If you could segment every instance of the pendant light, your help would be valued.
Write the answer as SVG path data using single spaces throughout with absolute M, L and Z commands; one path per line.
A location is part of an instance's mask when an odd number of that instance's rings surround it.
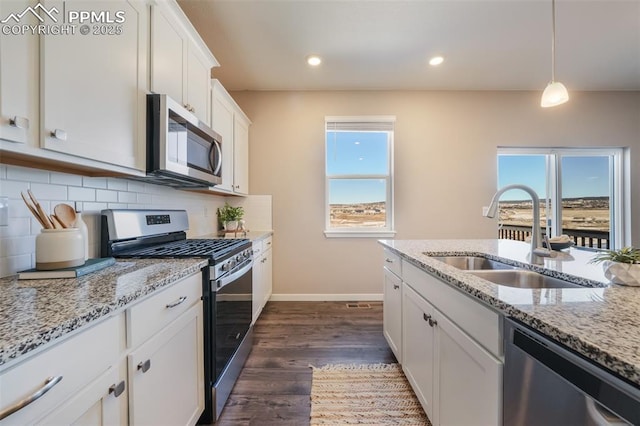
M 552 0 L 552 76 L 551 80 L 543 92 L 541 100 L 541 107 L 551 107 L 565 103 L 570 99 L 566 88 L 562 83 L 555 81 L 555 0 Z

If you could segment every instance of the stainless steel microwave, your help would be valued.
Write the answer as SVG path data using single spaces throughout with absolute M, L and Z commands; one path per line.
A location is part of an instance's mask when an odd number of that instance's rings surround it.
M 222 162 L 221 137 L 193 114 L 177 102 L 165 95 L 159 94 L 148 94 L 147 99 L 147 176 L 145 180 L 159 184 L 182 188 L 201 188 L 208 187 L 221 183 Z

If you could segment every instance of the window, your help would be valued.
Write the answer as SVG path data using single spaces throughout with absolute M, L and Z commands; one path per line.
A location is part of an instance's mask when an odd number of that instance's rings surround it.
M 540 215 L 542 232 L 552 236 L 567 234 L 577 246 L 606 249 L 623 247 L 627 233 L 624 218 L 625 200 L 623 188 L 623 149 L 510 149 L 504 148 L 498 150 L 498 187 L 518 183 L 532 187 L 541 199 Z M 500 201 L 499 238 L 523 240 L 530 234 L 532 223 L 532 203 L 526 194 L 518 190 L 506 191 Z
M 389 237 L 394 235 L 393 228 L 393 129 L 395 117 L 325 117 L 325 171 L 326 175 L 325 232 L 326 237 Z

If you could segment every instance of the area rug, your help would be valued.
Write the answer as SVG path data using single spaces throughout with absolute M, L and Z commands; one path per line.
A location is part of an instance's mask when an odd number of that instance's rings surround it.
M 370 425 L 431 425 L 398 364 L 374 364 L 356 365 L 334 364 L 318 368 L 311 366 L 313 370 L 311 396 L 311 425 L 347 425 L 351 424 Z

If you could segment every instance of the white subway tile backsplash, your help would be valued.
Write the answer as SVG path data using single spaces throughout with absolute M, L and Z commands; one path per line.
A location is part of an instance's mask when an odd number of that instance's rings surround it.
M 224 204 L 225 197 L 178 190 L 142 182 L 118 178 L 91 178 L 66 173 L 52 172 L 0 164 L 0 196 L 9 196 L 9 226 L 0 227 L 0 276 L 6 276 L 35 266 L 35 238 L 42 228 L 24 204 L 19 193 L 31 188 L 46 212 L 51 214 L 51 208 L 57 204 L 64 203 L 77 207 L 83 214 L 83 218 L 89 229 L 89 256 L 96 257 L 100 255 L 100 210 L 108 208 L 133 209 L 184 209 L 188 211 L 190 221 L 193 225 L 191 236 L 210 234 L 217 230 L 216 209 Z
M 30 186 L 29 182 L 23 181 L 2 180 L 0 183 L 0 196 L 6 196 L 12 198 L 21 199 L 20 193 L 23 192 L 27 195 L 27 190 Z
M 111 190 L 127 190 L 127 180 L 115 178 L 108 178 L 107 181 L 107 188 Z
M 82 210 L 83 214 L 92 212 L 94 213 L 98 213 L 102 210 L 108 208 L 107 203 L 93 202 L 83 202 Z
M 127 181 L 127 190 L 131 192 L 144 192 L 145 190 L 145 186 L 144 182 L 134 181 Z
M 21 167 L 12 166 L 7 168 L 7 180 L 18 180 L 31 182 L 35 182 L 48 183 L 50 173 L 46 171 Z
M 32 183 L 31 186 L 31 190 L 34 196 L 39 200 L 54 200 L 67 199 L 67 186 L 59 185 Z
M 97 191 L 96 189 L 96 201 L 103 202 L 117 202 L 118 200 L 118 192 L 116 191 L 98 189 Z
M 136 203 L 137 201 L 137 197 L 136 193 L 132 192 L 118 192 L 118 197 L 117 201 L 121 203 Z
M 82 186 L 82 176 L 67 174 L 65 173 L 51 172 L 50 183 L 55 184 L 59 184 L 71 186 Z
M 83 177 L 83 179 L 82 186 L 86 187 L 97 188 L 106 189 L 107 187 L 107 178 L 101 177 Z
M 68 199 L 76 201 L 95 201 L 96 194 L 96 190 L 91 188 L 69 187 L 68 190 Z

